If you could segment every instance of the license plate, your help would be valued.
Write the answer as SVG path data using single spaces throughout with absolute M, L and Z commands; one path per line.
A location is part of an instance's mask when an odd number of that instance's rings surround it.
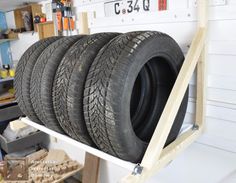
M 151 2 L 151 0 L 116 0 L 114 1 L 105 2 L 104 4 L 105 16 L 110 17 L 108 16 L 122 15 L 136 13 L 140 13 L 147 12 L 151 11 L 156 10 L 154 3 Z

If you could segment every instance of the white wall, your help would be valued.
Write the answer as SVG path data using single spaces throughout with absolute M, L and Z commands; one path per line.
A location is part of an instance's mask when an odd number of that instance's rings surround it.
M 14 15 L 14 11 L 9 11 L 5 13 L 7 25 L 9 29 L 10 28 L 11 30 L 11 28 L 13 29 L 17 28 L 16 27 Z
M 10 43 L 12 54 L 13 61 L 15 62 L 19 61 L 19 60 L 24 52 L 33 44 L 39 40 L 39 37 L 37 32 L 26 32 L 24 33 L 20 33 L 18 34 L 19 40 L 15 41 L 13 41 Z
M 27 49 L 28 48 L 33 44 L 39 40 L 39 36 L 37 32 L 30 31 L 32 32 L 28 32 L 20 33 L 18 34 L 19 40 L 14 41 L 10 42 L 11 49 L 13 61 L 15 65 L 16 65 L 20 58 Z M 16 28 L 15 24 L 14 11 L 9 11 L 5 13 L 6 17 L 6 21 L 9 29 L 14 29 Z M 47 3 L 49 3 L 49 0 L 48 1 L 44 1 L 41 3 L 43 7 L 43 11 L 46 9 L 44 8 Z

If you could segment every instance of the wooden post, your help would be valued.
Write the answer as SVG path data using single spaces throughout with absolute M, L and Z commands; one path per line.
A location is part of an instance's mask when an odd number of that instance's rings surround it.
M 197 73 L 196 96 L 196 115 L 195 122 L 196 126 L 201 126 L 205 125 L 206 101 L 207 80 L 205 63 L 206 53 L 206 46 L 204 46 L 203 50 L 199 59 L 199 61 L 197 67 Z
M 88 26 L 88 19 L 87 12 L 82 12 L 80 13 L 79 14 L 78 20 L 79 18 L 78 22 L 79 20 L 79 34 L 89 34 L 90 32 Z
M 197 81 L 196 85 L 197 89 L 196 94 L 196 119 L 195 119 L 197 127 L 198 126 L 204 126 L 205 122 L 206 104 L 207 82 L 206 67 L 206 55 L 207 49 L 206 51 L 207 46 L 206 47 L 206 41 L 198 62 L 197 67 Z M 208 25 L 208 18 L 207 20 L 208 14 L 208 1 L 203 0 L 199 0 L 198 3 L 198 16 L 199 20 L 198 23 L 198 27 L 207 29 Z
M 98 181 L 99 170 L 100 158 L 89 153 L 86 153 L 85 159 L 85 163 L 83 171 L 82 183 L 97 183 Z

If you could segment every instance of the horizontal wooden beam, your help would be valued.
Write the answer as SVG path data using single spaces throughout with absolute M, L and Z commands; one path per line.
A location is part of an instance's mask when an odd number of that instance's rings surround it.
M 154 165 L 151 169 L 144 169 L 142 173 L 139 175 L 130 175 L 126 177 L 125 177 L 120 181 L 123 183 L 141 183 L 145 182 L 146 179 L 150 177 L 157 172 L 163 168 L 169 163 L 176 158 L 176 156 L 180 154 L 183 151 L 198 138 L 201 134 L 203 130 L 203 128 L 200 128 L 196 130 L 189 130 L 180 136 L 172 143 L 164 149 L 163 150 L 161 154 L 161 158 L 157 161 L 154 160 L 155 164 Z

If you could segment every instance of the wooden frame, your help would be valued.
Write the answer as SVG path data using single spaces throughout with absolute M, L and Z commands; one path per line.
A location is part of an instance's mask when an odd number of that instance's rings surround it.
M 16 27 L 17 29 L 26 27 L 24 25 L 24 21 L 22 17 L 22 11 L 27 11 L 31 13 L 32 15 L 32 19 L 38 14 L 42 14 L 42 5 L 35 3 L 33 3 L 22 7 L 16 8 L 14 11 L 14 16 Z M 37 32 L 36 24 L 33 24 L 33 31 Z
M 120 181 L 123 183 L 143 183 L 151 176 L 172 161 L 178 154 L 189 146 L 201 134 L 204 128 L 205 120 L 206 81 L 205 74 L 205 57 L 207 25 L 208 20 L 207 16 L 208 12 L 208 0 L 198 0 L 198 27 L 193 39 L 191 45 L 184 62 L 171 93 L 164 109 L 154 133 L 141 163 L 141 164 L 137 166 L 132 175 L 125 177 Z M 188 86 L 190 79 L 193 74 L 196 67 L 197 67 L 197 89 L 196 112 L 196 120 L 193 128 L 189 130 L 177 138 L 175 141 L 165 148 L 164 149 L 164 145 L 166 141 L 183 98 Z
M 93 160 L 97 163 L 94 169 L 92 182 L 96 182 L 98 175 L 99 158 L 101 158 L 114 163 L 129 170 L 133 170 L 132 174 L 125 177 L 119 182 L 124 183 L 142 183 L 144 182 L 155 173 L 160 170 L 173 160 L 180 153 L 184 150 L 198 138 L 203 131 L 205 122 L 205 112 L 206 90 L 205 62 L 206 58 L 206 36 L 208 24 L 208 0 L 198 0 L 198 27 L 194 36 L 182 67 L 170 95 L 163 112 L 146 151 L 141 164 L 135 165 L 129 162 L 126 162 L 89 146 L 83 144 L 72 139 L 33 122 L 26 118 L 20 119 L 24 122 L 42 131 L 71 144 L 76 146 L 81 149 L 85 150 L 89 156 L 87 161 Z M 196 116 L 195 123 L 191 129 L 179 136 L 176 140 L 166 147 L 164 149 L 164 146 L 183 98 L 195 69 L 197 70 L 197 83 Z M 87 17 L 87 13 L 80 13 L 79 17 L 81 21 L 79 29 L 80 34 L 89 34 Z M 87 176 L 85 178 L 87 181 Z

